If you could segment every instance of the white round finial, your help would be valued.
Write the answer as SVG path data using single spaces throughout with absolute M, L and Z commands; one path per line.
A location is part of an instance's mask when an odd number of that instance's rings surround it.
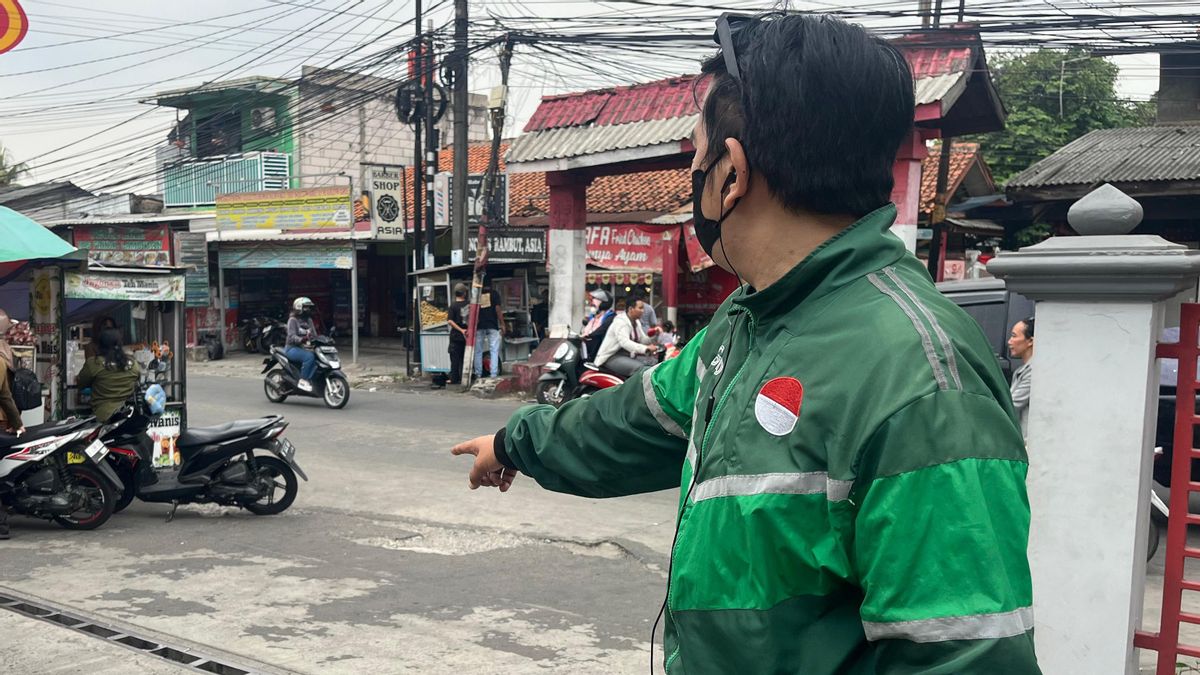
M 1078 233 L 1085 236 L 1106 235 L 1123 235 L 1132 232 L 1142 221 L 1144 213 L 1140 203 L 1110 184 L 1106 183 L 1088 194 L 1073 204 L 1068 211 L 1067 218 L 1070 225 Z

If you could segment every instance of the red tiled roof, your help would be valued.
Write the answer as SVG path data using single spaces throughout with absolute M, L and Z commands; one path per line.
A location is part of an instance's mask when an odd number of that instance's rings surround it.
M 941 30 L 935 33 L 909 34 L 893 40 L 893 44 L 903 53 L 913 71 L 914 78 L 919 79 L 952 73 L 966 71 L 971 67 L 974 55 L 974 47 L 980 44 L 979 34 L 970 27 L 965 28 L 961 25 L 956 29 Z
M 707 82 L 695 83 L 699 75 L 685 75 L 652 82 L 577 93 L 544 97 L 538 108 L 525 127 L 525 133 L 557 128 L 589 125 L 602 126 L 689 116 L 698 113 L 694 100 L 702 95 Z
M 595 214 L 610 214 L 651 212 L 656 215 L 675 210 L 691 199 L 690 172 L 686 169 L 598 177 L 592 182 L 587 191 L 588 212 Z M 546 184 L 544 172 L 508 174 L 510 189 L 509 201 L 510 217 L 534 217 L 546 215 L 549 211 L 549 189 Z M 491 143 L 474 143 L 468 149 L 468 172 L 474 174 L 484 173 L 487 167 Z M 439 152 L 439 171 L 452 171 L 454 148 L 448 147 Z M 501 143 L 499 165 L 501 172 L 505 171 L 504 156 L 508 146 L 507 141 Z M 411 199 L 406 200 L 409 220 L 413 217 L 413 206 Z M 412 167 L 406 167 L 406 175 L 411 191 Z
M 961 183 L 974 163 L 980 159 L 978 143 L 953 143 L 950 154 L 950 166 L 947 182 L 948 191 L 953 194 Z M 940 146 L 931 147 L 928 155 L 922 162 L 920 210 L 923 213 L 932 213 L 936 197 L 937 176 L 940 163 Z

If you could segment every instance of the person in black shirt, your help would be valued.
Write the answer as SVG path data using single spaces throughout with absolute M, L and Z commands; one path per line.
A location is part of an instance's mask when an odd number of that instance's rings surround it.
M 500 362 L 501 340 L 503 333 L 503 325 L 500 314 L 502 301 L 500 294 L 491 288 L 490 283 L 485 283 L 481 290 L 477 322 L 473 373 L 483 376 L 482 371 L 483 367 L 482 358 L 485 350 L 490 352 L 490 377 L 495 378 L 500 376 Z
M 467 300 L 467 288 L 465 284 L 459 283 L 454 286 L 454 300 L 449 308 L 448 321 L 451 329 L 449 341 L 450 370 L 448 383 L 452 385 L 461 384 L 470 306 Z

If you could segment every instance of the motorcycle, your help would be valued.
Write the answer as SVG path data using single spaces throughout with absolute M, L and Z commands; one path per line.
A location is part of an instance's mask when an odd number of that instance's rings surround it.
M 248 353 L 255 353 L 259 351 L 259 343 L 266 318 L 261 316 L 250 319 L 246 319 L 241 322 L 241 332 L 243 349 Z
M 287 326 L 272 317 L 260 317 L 255 320 L 260 322 L 258 335 L 256 344 L 258 352 L 269 353 L 276 347 L 282 347 L 286 344 Z
M 183 461 L 177 473 L 164 475 L 156 472 L 152 465 L 154 442 L 147 434 L 155 416 L 141 403 L 118 412 L 115 423 L 105 428 L 104 444 L 110 448 L 109 460 L 120 480 L 121 494 L 117 497 L 116 510 L 124 509 L 135 497 L 149 503 L 171 503 L 172 507 L 168 522 L 180 503 L 212 503 L 243 508 L 257 515 L 273 515 L 283 512 L 293 503 L 298 492 L 297 475 L 307 481 L 307 476 L 295 460 L 296 448 L 281 435 L 289 423 L 281 416 L 276 415 L 207 427 L 191 427 L 177 438 L 176 447 Z
M 342 372 L 339 355 L 332 338 L 320 336 L 311 340 L 316 358 L 316 370 L 311 380 L 312 392 L 306 392 L 299 389 L 300 371 L 299 366 L 289 360 L 283 348 L 277 347 L 272 348 L 268 357 L 263 360 L 264 390 L 266 396 L 272 403 L 282 403 L 291 395 L 323 398 L 328 408 L 339 409 L 347 405 L 350 395 L 349 381 Z
M 626 379 L 612 372 L 605 371 L 584 359 L 583 341 L 580 335 L 572 333 L 555 351 L 550 362 L 546 363 L 543 367 L 544 372 L 539 378 L 535 391 L 535 396 L 538 403 L 559 407 L 570 400 L 586 396 L 601 390 L 621 384 Z
M 103 427 L 90 418 L 76 418 L 29 427 L 22 436 L 0 435 L 0 508 L 11 509 L 14 513 L 52 520 L 68 530 L 90 530 L 102 526 L 113 514 L 120 477 L 103 461 L 110 451 L 98 437 Z

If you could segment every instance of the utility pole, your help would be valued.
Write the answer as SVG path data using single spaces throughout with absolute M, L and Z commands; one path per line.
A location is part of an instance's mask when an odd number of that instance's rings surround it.
M 468 129 L 469 104 L 467 51 L 468 31 L 468 9 L 467 0 L 455 0 L 455 20 L 454 29 L 455 55 L 453 65 L 453 138 L 454 154 L 450 212 L 452 216 L 452 249 L 465 252 L 467 248 L 466 184 L 467 180 L 469 148 Z
M 476 257 L 471 290 L 467 340 L 463 368 L 463 386 L 466 391 L 471 385 L 481 291 L 489 253 L 487 238 L 488 225 L 493 222 L 501 222 L 508 216 L 499 212 L 505 205 L 497 198 L 496 191 L 501 139 L 503 135 L 509 76 L 513 47 L 512 37 L 506 37 L 500 56 L 501 85 L 493 90 L 489 98 L 489 109 L 492 125 L 492 136 L 488 167 L 483 182 L 484 214 L 479 228 Z M 492 354 L 493 360 L 500 355 Z
M 422 121 L 419 116 L 413 121 L 414 137 L 413 187 L 413 260 L 412 273 L 425 268 L 424 249 L 422 245 L 423 232 L 422 223 L 423 210 L 422 135 Z M 410 58 L 409 78 L 421 84 L 423 35 L 422 32 L 422 0 L 415 0 L 415 50 Z M 412 333 L 413 339 L 412 348 L 416 353 L 418 363 L 421 363 L 419 299 L 414 291 L 411 301 Z M 416 288 L 410 282 L 409 288 Z
M 429 259 L 434 258 L 436 233 L 434 194 L 434 178 L 438 169 L 438 152 L 440 144 L 439 131 L 435 126 L 434 111 L 434 75 L 436 71 L 436 65 L 433 49 L 433 23 L 430 19 L 425 39 L 421 44 L 422 56 L 422 67 L 421 71 L 424 99 L 424 119 L 426 132 L 425 181 L 425 222 L 427 229 L 426 243 Z
M 933 281 L 939 282 L 944 280 L 944 253 L 946 246 L 945 217 L 950 196 L 947 192 L 948 177 L 951 160 L 951 149 L 953 142 L 953 138 L 944 136 L 942 139 L 937 173 L 935 201 L 931 218 L 932 236 L 929 252 L 927 269 Z

